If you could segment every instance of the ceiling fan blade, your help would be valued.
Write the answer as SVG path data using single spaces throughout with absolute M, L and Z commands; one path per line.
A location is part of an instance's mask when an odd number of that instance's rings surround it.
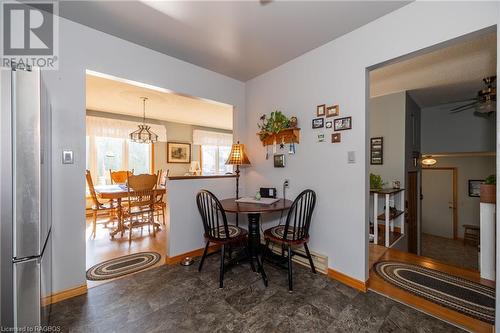
M 473 107 L 474 106 L 478 103 L 477 101 L 475 102 L 458 107 L 454 108 L 450 110 L 450 113 L 455 113 L 463 111 Z

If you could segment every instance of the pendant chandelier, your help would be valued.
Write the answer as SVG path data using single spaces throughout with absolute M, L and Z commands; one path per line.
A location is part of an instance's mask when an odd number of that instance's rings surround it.
M 142 97 L 139 99 L 142 99 L 143 103 L 143 123 L 138 125 L 139 129 L 131 133 L 130 134 L 130 140 L 134 142 L 141 143 L 153 143 L 158 141 L 158 135 L 151 131 L 150 129 L 151 127 L 145 124 L 145 117 L 146 101 L 149 99 L 146 97 Z

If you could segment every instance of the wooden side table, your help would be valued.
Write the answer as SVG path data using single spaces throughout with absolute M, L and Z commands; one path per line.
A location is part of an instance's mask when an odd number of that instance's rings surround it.
M 477 225 L 464 224 L 466 225 L 463 225 L 464 229 L 464 245 L 469 241 L 473 243 L 475 245 L 479 245 L 480 241 L 480 227 Z

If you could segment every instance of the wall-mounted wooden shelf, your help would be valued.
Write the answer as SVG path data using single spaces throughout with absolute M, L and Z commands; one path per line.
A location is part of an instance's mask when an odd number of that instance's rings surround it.
M 287 144 L 292 143 L 299 143 L 300 139 L 300 128 L 291 128 L 289 129 L 285 129 L 276 134 L 270 135 L 263 140 L 262 141 L 262 142 L 264 146 L 271 145 L 275 143 L 279 144 L 283 143 Z M 259 135 L 258 132 L 257 135 Z

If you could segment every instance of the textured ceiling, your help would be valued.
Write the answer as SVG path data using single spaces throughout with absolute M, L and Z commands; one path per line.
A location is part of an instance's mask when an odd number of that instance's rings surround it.
M 408 91 L 415 101 L 422 107 L 426 107 L 455 102 L 475 97 L 478 90 L 483 87 L 482 78 L 496 74 L 496 64 L 497 60 L 496 45 L 496 32 L 491 32 L 463 42 L 383 67 L 370 72 L 370 96 L 375 97 L 402 91 Z
M 180 95 L 168 92 L 160 88 L 156 89 L 145 87 L 103 77 L 86 74 L 86 108 L 90 110 L 142 117 L 143 106 L 140 97 L 147 97 L 146 108 L 146 117 L 152 119 L 224 129 L 232 130 L 233 113 L 232 106 Z
M 242 81 L 246 81 L 370 22 L 411 2 L 406 1 L 236 1 L 106 1 L 61 1 L 59 10 L 61 16 L 104 32 Z

